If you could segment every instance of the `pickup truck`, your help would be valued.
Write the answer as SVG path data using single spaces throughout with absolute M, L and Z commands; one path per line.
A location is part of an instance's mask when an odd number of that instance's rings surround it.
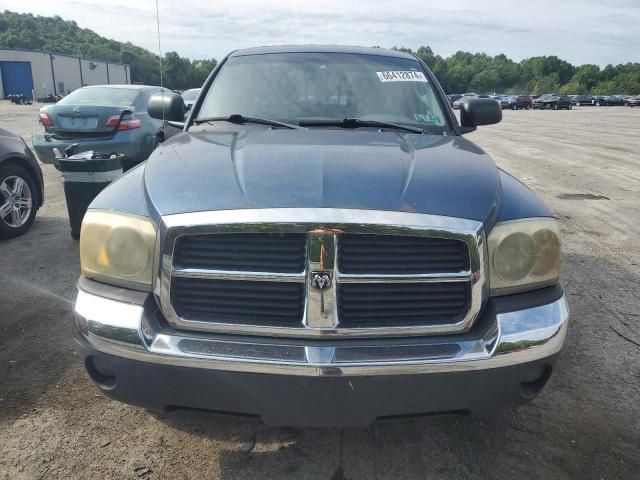
M 535 397 L 547 384 L 566 337 L 569 313 L 559 278 L 561 243 L 554 214 L 533 191 L 495 165 L 490 156 L 463 136 L 481 126 L 501 121 L 501 106 L 492 99 L 470 98 L 461 103 L 459 123 L 434 75 L 420 59 L 408 53 L 376 48 L 289 46 L 252 48 L 232 52 L 212 72 L 186 118 L 183 100 L 176 94 L 151 97 L 148 112 L 183 130 L 156 149 L 148 160 L 114 182 L 95 199 L 84 218 L 80 241 L 81 270 L 72 326 L 86 370 L 100 390 L 114 399 L 154 410 L 195 409 L 260 417 L 267 425 L 306 426 L 365 426 L 378 419 L 440 413 L 479 413 L 522 404 Z

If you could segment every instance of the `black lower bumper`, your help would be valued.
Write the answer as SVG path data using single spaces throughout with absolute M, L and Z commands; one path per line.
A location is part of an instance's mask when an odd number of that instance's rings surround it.
M 377 419 L 441 413 L 483 413 L 501 408 L 520 405 L 536 396 L 544 386 L 549 377 L 557 355 L 533 362 L 491 369 L 438 373 L 372 376 L 336 377 L 312 377 L 223 371 L 143 363 L 94 351 L 83 345 L 79 345 L 87 370 L 100 389 L 113 399 L 155 410 L 165 411 L 177 408 L 193 408 L 233 414 L 259 416 L 267 425 L 286 426 L 366 426 Z

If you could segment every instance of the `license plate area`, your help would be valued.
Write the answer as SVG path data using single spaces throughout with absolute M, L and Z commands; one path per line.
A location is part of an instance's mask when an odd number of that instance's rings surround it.
M 98 120 L 97 116 L 86 117 L 82 117 L 64 116 L 60 115 L 58 118 L 60 125 L 60 127 L 65 129 L 84 130 L 93 129 L 97 128 Z

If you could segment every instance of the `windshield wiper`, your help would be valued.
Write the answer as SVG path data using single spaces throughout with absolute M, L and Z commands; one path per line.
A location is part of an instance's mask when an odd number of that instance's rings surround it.
M 335 126 L 343 128 L 377 127 L 384 128 L 392 128 L 420 134 L 425 133 L 422 128 L 381 121 L 371 120 L 365 120 L 357 118 L 345 118 L 343 119 L 318 119 L 300 120 L 299 124 L 302 126 Z
M 273 120 L 253 117 L 249 117 L 239 114 L 233 114 L 226 117 L 213 117 L 196 119 L 194 123 L 198 124 L 219 121 L 224 121 L 236 124 L 242 124 L 249 123 L 260 124 L 269 126 L 293 129 L 299 129 L 302 127 L 295 125 Z

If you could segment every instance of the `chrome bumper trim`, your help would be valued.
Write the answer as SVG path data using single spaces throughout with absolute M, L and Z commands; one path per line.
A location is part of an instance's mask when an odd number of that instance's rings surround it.
M 527 309 L 497 314 L 495 325 L 480 339 L 445 342 L 435 337 L 419 342 L 400 339 L 362 346 L 315 346 L 302 339 L 233 340 L 196 333 L 163 333 L 153 316 L 148 314 L 142 306 L 124 303 L 91 294 L 79 289 L 74 311 L 74 328 L 78 341 L 91 349 L 108 354 L 148 363 L 241 372 L 306 376 L 350 376 L 416 374 L 490 369 L 540 360 L 559 352 L 564 342 L 568 326 L 569 310 L 564 296 L 552 303 Z

